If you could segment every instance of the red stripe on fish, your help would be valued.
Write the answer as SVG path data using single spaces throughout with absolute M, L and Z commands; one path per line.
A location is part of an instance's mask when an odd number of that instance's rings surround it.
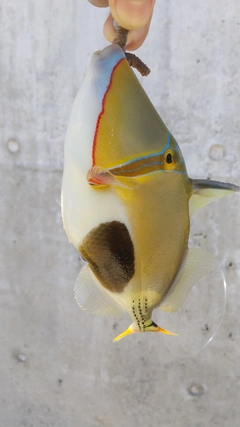
M 101 118 L 104 113 L 104 109 L 106 96 L 112 84 L 112 80 L 114 72 L 117 67 L 125 58 L 121 58 L 118 62 L 114 67 L 111 74 L 109 83 L 108 85 L 102 101 L 102 109 L 98 117 L 95 131 L 94 135 L 92 151 L 92 166 L 95 166 L 95 157 L 96 143 L 99 126 Z

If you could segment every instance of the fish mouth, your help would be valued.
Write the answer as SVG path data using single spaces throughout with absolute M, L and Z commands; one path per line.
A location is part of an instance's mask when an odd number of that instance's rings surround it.
M 92 57 L 92 60 L 97 61 L 103 61 L 108 60 L 108 59 L 111 55 L 113 58 L 115 57 L 119 59 L 125 58 L 125 56 L 123 51 L 117 44 L 113 44 L 108 46 L 102 50 L 95 51 Z

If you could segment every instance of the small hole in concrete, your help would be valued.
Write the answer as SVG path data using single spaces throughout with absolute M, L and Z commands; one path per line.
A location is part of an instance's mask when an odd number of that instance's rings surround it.
M 8 141 L 7 146 L 8 144 L 8 149 L 10 152 L 14 154 L 18 152 L 20 148 L 18 141 L 17 141 L 13 139 L 12 139 Z
M 225 150 L 223 146 L 219 144 L 215 144 L 214 146 L 213 144 L 209 151 L 209 156 L 212 160 L 217 161 L 222 160 L 225 155 Z
M 27 358 L 25 354 L 21 353 L 17 353 L 17 360 L 22 363 L 25 363 L 27 360 Z
M 195 383 L 191 384 L 188 388 L 188 391 L 190 395 L 195 396 L 199 396 L 203 395 L 204 391 L 204 389 L 202 385 Z

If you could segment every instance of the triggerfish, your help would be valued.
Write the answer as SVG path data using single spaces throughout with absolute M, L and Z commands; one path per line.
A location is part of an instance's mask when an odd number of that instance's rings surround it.
M 113 44 L 94 54 L 82 85 L 74 104 L 65 141 L 64 168 L 62 191 L 62 212 L 64 228 L 70 242 L 75 246 L 86 263 L 79 273 L 75 288 L 75 299 L 82 308 L 103 315 L 118 315 L 125 311 L 129 313 L 133 323 L 116 340 L 134 332 L 160 332 L 175 335 L 157 325 L 152 319 L 153 309 L 158 308 L 164 311 L 177 312 L 182 306 L 192 286 L 215 267 L 215 258 L 201 249 L 188 247 L 191 215 L 205 205 L 240 188 L 235 185 L 208 180 L 195 180 L 188 177 L 184 160 L 178 144 L 161 119 L 128 63 L 121 48 Z

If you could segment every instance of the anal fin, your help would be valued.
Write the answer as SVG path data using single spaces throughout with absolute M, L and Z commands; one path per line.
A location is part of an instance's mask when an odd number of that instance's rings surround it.
M 197 282 L 204 277 L 217 266 L 217 261 L 213 255 L 199 248 L 192 248 L 186 250 L 182 264 L 175 278 L 173 283 L 158 308 L 163 311 L 173 312 L 177 312 L 183 305 L 186 299 L 189 292 L 193 286 Z
M 118 316 L 123 313 L 122 309 L 110 298 L 105 291 L 100 289 L 100 283 L 98 286 L 97 280 L 88 265 L 85 265 L 81 270 L 77 278 L 74 290 L 74 295 L 77 303 L 82 309 L 86 310 L 86 309 L 93 313 L 106 316 Z

